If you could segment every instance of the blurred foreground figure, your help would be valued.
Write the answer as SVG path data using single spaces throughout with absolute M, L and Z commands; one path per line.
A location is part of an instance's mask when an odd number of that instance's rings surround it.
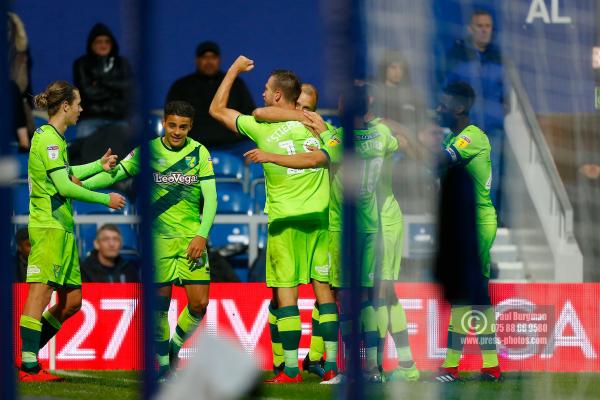
M 488 286 L 490 271 L 490 250 L 495 238 L 497 226 L 496 213 L 490 197 L 490 191 L 492 176 L 489 140 L 483 131 L 469 122 L 469 112 L 475 97 L 473 90 L 467 83 L 457 82 L 446 87 L 436 110 L 440 126 L 450 129 L 451 133 L 444 141 L 445 162 L 448 169 L 442 180 L 439 237 L 440 244 L 436 275 L 444 287 L 446 298 L 452 305 L 448 336 L 447 355 L 436 379 L 441 382 L 451 382 L 459 379 L 458 366 L 466 337 L 472 329 L 475 333 L 482 353 L 483 365 L 480 379 L 497 381 L 501 379 L 496 347 L 495 324 L 495 315 L 489 295 Z

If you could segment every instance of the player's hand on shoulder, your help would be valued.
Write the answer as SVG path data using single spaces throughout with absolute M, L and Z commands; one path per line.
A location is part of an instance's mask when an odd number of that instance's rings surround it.
M 315 112 L 304 110 L 305 121 L 302 123 L 314 134 L 319 134 L 328 130 L 327 126 L 321 115 Z
M 233 63 L 231 68 L 236 70 L 238 73 L 251 71 L 254 67 L 254 61 L 242 55 L 240 55 Z
M 121 209 L 125 206 L 126 202 L 125 197 L 118 193 L 112 192 L 108 194 L 110 198 L 109 205 L 110 209 Z
M 102 156 L 101 161 L 100 159 L 102 166 L 103 170 L 107 172 L 111 170 L 116 166 L 118 157 L 117 155 L 113 155 L 112 152 L 111 148 L 109 148 L 106 153 Z
M 196 260 L 202 256 L 206 247 L 206 238 L 199 236 L 195 236 L 191 241 L 188 246 L 187 253 L 187 258 L 191 261 Z
M 269 153 L 267 153 L 257 148 L 249 151 L 244 154 L 244 157 L 249 160 L 255 163 L 265 163 L 270 162 L 269 155 Z

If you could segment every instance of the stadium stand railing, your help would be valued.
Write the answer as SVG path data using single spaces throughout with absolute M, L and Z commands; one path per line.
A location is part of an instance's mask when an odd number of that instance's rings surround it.
M 510 209 L 510 218 L 508 222 L 515 237 L 520 256 L 523 262 L 524 277 L 531 281 L 583 282 L 583 257 L 574 236 L 573 209 L 549 148 L 522 83 L 518 72 L 514 64 L 507 62 L 507 73 L 511 83 L 511 109 L 505 120 L 505 127 L 507 138 L 504 153 L 507 157 L 504 187 Z

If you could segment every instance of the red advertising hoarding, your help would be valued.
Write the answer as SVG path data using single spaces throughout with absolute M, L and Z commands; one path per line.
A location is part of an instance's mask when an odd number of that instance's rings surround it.
M 563 372 L 600 371 L 600 284 L 509 284 L 493 283 L 491 287 L 491 296 L 496 309 L 496 321 L 483 321 L 496 324 L 501 367 L 506 371 L 558 371 Z M 83 309 L 66 323 L 56 337 L 54 351 L 57 369 L 140 369 L 142 365 L 141 348 L 142 342 L 140 288 L 137 284 L 83 284 Z M 255 355 L 258 365 L 266 369 L 271 367 L 267 308 L 271 292 L 264 284 L 212 284 L 210 290 L 210 303 L 201 328 L 211 334 L 228 337 L 237 342 L 246 351 Z M 440 365 L 444 357 L 449 309 L 436 285 L 428 283 L 399 283 L 396 289 L 407 314 L 410 343 L 417 366 L 423 370 L 433 370 Z M 308 349 L 311 331 L 311 310 L 315 299 L 309 286 L 300 289 L 299 307 L 301 311 L 302 329 L 300 357 L 304 357 Z M 478 369 L 482 365 L 479 352 L 472 336 L 467 338 L 461 369 Z M 186 303 L 184 289 L 176 288 L 168 317 L 173 332 L 178 314 Z M 27 292 L 27 286 L 19 283 L 15 288 L 14 326 L 18 351 L 18 320 Z M 387 346 L 385 367 L 392 368 L 395 364 L 395 351 L 392 346 Z M 193 337 L 182 350 L 181 357 L 188 358 L 193 354 Z M 50 354 L 49 345 L 40 351 L 40 358 L 47 367 Z M 475 314 L 467 324 L 475 330 L 479 322 Z

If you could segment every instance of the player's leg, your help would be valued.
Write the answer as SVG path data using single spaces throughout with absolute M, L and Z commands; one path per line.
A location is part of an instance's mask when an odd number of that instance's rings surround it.
M 48 310 L 43 313 L 41 321 L 42 323 L 42 329 L 40 341 L 40 349 L 44 347 L 49 340 L 54 337 L 65 321 L 76 313 L 81 309 L 82 301 L 81 278 L 77 245 L 75 239 L 74 234 L 70 232 L 65 232 L 65 244 L 62 255 L 63 262 L 62 263 L 65 267 L 63 286 L 57 290 L 57 303 Z
M 157 291 L 155 317 L 155 349 L 157 357 L 159 369 L 159 377 L 162 378 L 169 372 L 170 368 L 169 352 L 170 332 L 168 317 L 172 294 L 172 285 L 176 281 L 177 273 L 177 258 L 180 245 L 177 238 L 168 238 L 154 237 L 154 244 L 155 283 L 157 287 Z
M 69 265 L 64 265 L 65 258 L 63 252 L 71 249 L 67 232 L 57 229 L 29 228 L 29 235 L 32 246 L 30 255 L 28 260 L 27 279 L 29 286 L 28 294 L 20 320 L 21 348 L 21 371 L 18 378 L 22 381 L 49 380 L 60 380 L 60 378 L 52 376 L 41 370 L 37 358 L 39 351 L 43 325 L 42 320 L 42 313 L 49 303 L 54 288 L 63 286 Z
M 391 380 L 406 380 L 413 381 L 418 380 L 420 375 L 413 360 L 408 338 L 407 320 L 405 311 L 397 296 L 394 284 L 398 281 L 401 267 L 401 258 L 403 242 L 403 223 L 401 223 L 387 226 L 382 229 L 382 239 L 383 249 L 381 271 L 381 284 L 384 289 L 382 301 L 386 304 L 389 314 L 389 331 L 395 344 L 398 361 L 398 367 L 391 375 Z
M 376 313 L 372 303 L 372 292 L 374 285 L 375 255 L 376 246 L 376 233 L 359 234 L 359 253 L 357 258 L 361 263 L 361 297 L 360 324 L 365 347 L 366 359 L 365 369 L 371 381 L 380 381 L 380 376 L 377 365 L 377 351 L 379 338 Z
M 273 371 L 276 376 L 279 372 L 283 371 L 284 365 L 284 357 L 283 348 L 279 334 L 277 326 L 277 310 L 278 308 L 276 298 L 275 290 L 273 289 L 272 298 L 268 308 L 269 316 L 269 330 L 271 338 L 271 343 L 273 362 Z
M 266 273 L 267 286 L 273 288 L 277 307 L 275 314 L 277 329 L 283 350 L 285 367 L 283 373 L 266 382 L 268 383 L 301 382 L 298 364 L 298 350 L 301 334 L 301 327 L 299 310 L 297 305 L 298 291 L 298 285 L 308 283 L 310 278 L 310 267 L 299 262 L 301 254 L 306 254 L 306 248 L 301 248 L 300 243 L 304 244 L 306 237 L 297 226 L 286 223 L 271 223 L 269 226 L 267 248 Z M 299 247 L 298 251 L 295 247 Z
M 298 287 L 278 287 L 276 290 L 276 297 L 278 306 L 277 313 L 277 326 L 284 353 L 284 372 L 288 377 L 293 378 L 299 374 L 298 359 L 298 351 L 301 334 L 301 326 L 299 310 L 297 305 L 298 291 Z
M 469 332 L 469 328 L 468 323 L 471 312 L 471 306 L 467 305 L 452 305 L 448 330 L 447 343 L 447 349 L 446 356 L 436 379 L 443 383 L 455 381 L 459 379 L 458 368 L 465 340 Z
M 318 307 L 318 327 L 322 340 L 326 356 L 324 366 L 323 376 L 327 374 L 326 379 L 331 379 L 337 372 L 338 335 L 339 327 L 338 309 L 329 282 L 329 272 L 330 268 L 329 251 L 329 235 L 326 224 L 318 227 L 313 232 L 308 234 L 310 239 L 307 243 L 310 247 L 309 251 L 312 251 L 312 261 L 310 259 L 312 284 L 317 301 Z M 323 353 L 322 349 L 319 349 L 320 353 L 319 357 L 311 361 L 319 360 Z
M 51 338 L 55 336 L 62 326 L 65 321 L 80 310 L 82 302 L 82 292 L 81 288 L 62 288 L 57 290 L 57 303 L 42 314 L 42 328 L 40 342 L 40 350 L 44 347 Z
M 485 380 L 498 380 L 502 379 L 497 353 L 497 340 L 495 332 L 495 312 L 490 299 L 489 294 L 488 274 L 484 279 L 485 291 L 487 295 L 485 304 L 474 306 L 473 309 L 478 311 L 484 315 L 486 323 L 482 327 L 481 331 L 476 331 L 477 338 L 480 349 L 482 353 L 483 365 L 481 372 L 481 378 Z M 489 267 L 491 262 L 490 251 L 496 235 L 497 227 L 494 223 L 485 225 L 478 225 L 478 233 L 480 257 L 484 273 L 489 271 Z
M 185 288 L 188 302 L 187 306 L 183 309 L 178 318 L 176 329 L 170 344 L 169 353 L 170 364 L 174 368 L 178 359 L 179 352 L 185 340 L 192 335 L 197 328 L 205 314 L 209 301 L 210 268 L 206 249 L 198 260 L 187 260 L 187 248 L 189 244 L 190 238 L 177 238 L 179 251 L 178 249 L 176 268 L 177 278 Z

